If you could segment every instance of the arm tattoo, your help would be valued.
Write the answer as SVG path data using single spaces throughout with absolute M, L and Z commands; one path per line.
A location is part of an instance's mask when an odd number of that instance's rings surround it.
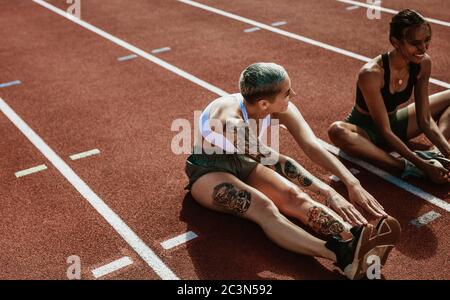
M 312 180 L 303 174 L 301 172 L 295 165 L 288 160 L 285 163 L 284 172 L 287 178 L 296 181 L 302 185 L 307 187 L 311 185 L 312 185 Z
M 214 188 L 212 197 L 213 199 L 213 203 L 218 206 L 230 210 L 234 213 L 242 214 L 246 212 L 249 208 L 251 203 L 251 195 L 248 191 L 236 189 L 232 184 L 228 183 L 221 183 Z
M 315 230 L 317 232 L 327 236 L 330 235 L 337 235 L 344 231 L 344 225 L 336 219 L 331 215 L 327 213 L 324 209 L 319 207 L 315 206 L 309 209 L 308 214 L 308 222 L 314 231 Z
M 284 176 L 282 169 L 282 166 L 280 162 L 277 162 L 274 166 L 274 170 L 281 175 Z
M 233 143 L 236 149 L 237 149 L 242 153 L 249 156 L 257 162 L 261 162 L 262 158 L 271 156 L 271 150 L 258 140 L 258 139 L 251 131 L 249 125 L 244 122 L 239 122 L 239 123 L 231 125 L 233 129 L 234 133 Z

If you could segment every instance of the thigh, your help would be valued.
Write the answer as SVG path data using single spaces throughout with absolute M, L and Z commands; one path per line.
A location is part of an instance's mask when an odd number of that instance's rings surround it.
M 198 203 L 207 208 L 220 212 L 234 215 L 252 220 L 257 222 L 262 218 L 264 213 L 277 210 L 274 203 L 264 194 L 240 180 L 235 176 L 229 173 L 221 172 L 214 172 L 203 175 L 192 185 L 191 192 L 192 196 Z
M 450 104 L 450 90 L 445 91 L 441 92 L 429 96 L 429 101 L 430 111 L 433 118 L 436 122 L 440 116 Z M 408 125 L 407 134 L 409 140 L 416 137 L 423 132 L 419 129 L 416 113 L 416 107 L 415 103 L 411 103 L 413 104 L 408 105 L 406 109 L 408 109 Z
M 251 186 L 258 190 L 271 199 L 277 208 L 283 213 L 290 216 L 294 215 L 298 218 L 307 223 L 305 210 L 308 205 L 312 204 L 321 206 L 323 205 L 314 200 L 298 186 L 283 176 L 268 167 L 259 164 L 246 181 Z M 285 157 L 280 154 L 280 158 Z M 304 213 L 299 215 L 300 211 Z

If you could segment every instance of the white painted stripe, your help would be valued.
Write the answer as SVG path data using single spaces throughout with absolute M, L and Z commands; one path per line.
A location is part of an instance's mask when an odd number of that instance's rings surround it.
M 276 26 L 274 27 L 285 25 L 288 23 L 285 21 L 278 21 L 280 22 L 275 22 L 270 25 L 272 26 Z
M 391 9 L 385 8 L 378 5 L 373 5 L 350 0 L 336 0 L 339 2 L 350 4 L 357 6 L 368 8 L 381 11 L 387 13 L 392 14 L 396 14 L 399 12 L 398 11 Z M 450 27 L 450 23 L 448 22 L 432 18 L 425 18 L 428 22 L 438 24 L 443 26 Z
M 397 158 L 400 158 L 402 156 L 400 154 L 394 151 L 389 153 L 391 154 L 390 155 Z
M 346 7 L 346 10 L 349 11 L 357 9 L 361 8 L 360 7 L 355 5 L 353 6 Z
M 122 62 L 123 61 L 125 61 L 137 58 L 138 56 L 134 54 L 126 56 L 124 56 L 117 59 Z
M 356 175 L 360 173 L 360 171 L 354 168 L 350 168 L 349 171 L 354 175 Z M 339 182 L 340 180 L 337 176 L 333 175 L 332 175 L 328 178 L 335 182 Z
M 354 168 L 350 168 L 349 171 L 354 175 L 356 175 L 360 173 L 360 171 Z
M 248 33 L 258 31 L 261 29 L 257 27 L 253 27 L 251 28 L 245 29 L 244 32 Z
M 46 144 L 44 140 L 35 133 L 8 105 L 1 97 L 0 100 L 0 109 L 6 116 L 28 139 L 76 189 L 92 206 L 116 231 L 141 257 L 162 279 L 178 279 L 176 275 L 171 271 L 153 251 L 139 238 L 135 232 L 131 230 L 117 214 L 96 194 L 91 189 L 59 156 Z
M 173 238 L 161 243 L 161 246 L 165 249 L 167 250 L 173 248 L 177 246 L 185 243 L 193 239 L 198 237 L 199 236 L 192 231 L 190 231 Z
M 125 256 L 101 267 L 92 270 L 92 272 L 95 278 L 99 278 L 114 272 L 122 268 L 129 266 L 129 265 L 133 264 L 133 262 L 130 257 Z
M 154 54 L 165 52 L 169 51 L 172 49 L 169 47 L 162 47 L 164 48 L 160 48 L 152 50 L 151 52 Z
M 431 211 L 415 219 L 410 222 L 413 226 L 414 225 L 419 228 L 425 225 L 426 225 L 434 220 L 435 220 L 440 217 L 442 215 L 434 211 Z
M 20 171 L 15 173 L 15 176 L 18 178 L 22 177 L 35 173 L 42 171 L 47 169 L 47 167 L 44 163 L 43 165 L 41 165 L 24 170 Z
M 21 81 L 17 80 L 15 81 L 9 82 L 0 84 L 0 88 L 4 88 L 9 87 L 14 85 L 18 85 L 22 83 Z
M 411 193 L 434 205 L 443 209 L 450 213 L 450 204 L 445 201 L 430 194 L 417 187 L 410 184 L 390 174 L 385 171 L 378 168 L 366 162 L 356 158 L 351 157 L 342 151 L 340 149 L 321 140 L 319 140 L 322 146 L 330 152 L 347 160 L 363 168 L 387 181 L 394 185 Z
M 328 178 L 335 182 L 339 182 L 340 180 L 337 176 L 333 175 L 332 175 Z
M 164 61 L 112 35 L 84 21 L 79 19 L 68 13 L 44 1 L 40 0 L 34 0 L 32 1 L 54 12 L 91 31 L 116 44 L 164 68 L 212 92 L 221 95 L 226 95 L 227 93 L 196 77 Z
M 443 87 L 447 89 L 450 89 L 450 84 L 446 82 L 432 78 L 430 78 L 429 81 L 431 83 L 435 84 L 435 85 Z
M 76 154 L 70 156 L 71 160 L 76 160 L 87 157 L 94 155 L 100 154 L 100 150 L 96 149 L 93 149 L 88 151 Z
M 177 0 L 177 1 L 202 9 L 221 15 L 228 18 L 232 19 L 258 27 L 280 35 L 288 37 L 296 40 L 328 50 L 337 53 L 353 58 L 366 62 L 370 61 L 371 59 L 362 55 L 327 44 L 293 33 L 277 28 L 243 17 L 218 9 L 202 4 L 189 0 Z M 446 88 L 450 88 L 450 84 L 448 83 L 430 78 L 430 83 Z

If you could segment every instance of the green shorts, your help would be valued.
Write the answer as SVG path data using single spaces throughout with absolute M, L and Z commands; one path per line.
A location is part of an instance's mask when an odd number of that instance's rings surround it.
M 352 111 L 345 120 L 345 122 L 356 125 L 361 128 L 366 132 L 370 139 L 375 145 L 382 146 L 386 145 L 379 133 L 377 129 L 375 124 L 370 116 L 360 113 L 354 106 Z M 393 133 L 403 141 L 406 142 L 407 140 L 408 114 L 408 110 L 406 107 L 396 111 L 395 113 L 389 114 L 389 120 L 391 129 Z
M 246 179 L 258 164 L 256 161 L 242 154 L 207 154 L 204 153 L 200 154 L 193 154 L 189 156 L 186 162 L 185 171 L 190 183 L 185 188 L 186 190 L 190 190 L 194 182 L 202 176 L 208 173 L 215 172 L 226 172 L 232 174 L 242 181 L 245 181 Z

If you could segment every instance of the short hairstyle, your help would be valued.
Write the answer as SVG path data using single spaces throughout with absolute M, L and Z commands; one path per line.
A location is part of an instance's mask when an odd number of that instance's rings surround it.
M 282 66 L 272 63 L 259 62 L 248 66 L 241 74 L 239 81 L 240 92 L 247 101 L 253 104 L 264 98 L 271 100 L 281 91 L 281 83 L 287 78 L 287 72 Z
M 417 12 L 410 9 L 406 9 L 401 11 L 392 17 L 390 24 L 390 31 L 389 35 L 390 39 L 394 37 L 400 41 L 404 40 L 407 30 L 410 28 L 416 27 L 424 24 L 428 25 L 431 32 L 431 25 L 426 21 L 424 17 Z

